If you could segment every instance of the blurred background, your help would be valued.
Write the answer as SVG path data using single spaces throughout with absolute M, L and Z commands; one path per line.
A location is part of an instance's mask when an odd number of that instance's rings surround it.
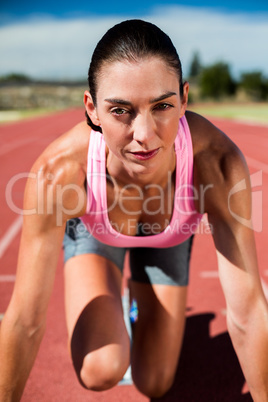
M 190 107 L 202 113 L 211 115 L 215 114 L 230 118 L 234 117 L 268 123 L 268 0 L 256 0 L 252 2 L 240 0 L 226 0 L 221 3 L 210 0 L 171 0 L 167 1 L 137 0 L 133 2 L 121 2 L 82 0 L 74 2 L 69 0 L 63 1 L 48 0 L 45 2 L 9 0 L 1 0 L 0 9 L 0 121 L 14 120 L 37 114 L 51 112 L 67 108 L 83 107 L 83 93 L 87 86 L 87 72 L 93 50 L 101 37 L 111 26 L 125 19 L 138 18 L 155 23 L 169 35 L 177 49 L 182 62 L 184 78 L 190 82 Z

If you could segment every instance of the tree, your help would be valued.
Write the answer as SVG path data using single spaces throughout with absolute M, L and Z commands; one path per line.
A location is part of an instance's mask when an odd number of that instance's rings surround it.
M 232 77 L 230 72 L 229 65 L 223 62 L 219 62 L 213 65 L 203 68 L 200 79 L 200 89 L 202 97 L 209 97 L 215 99 L 219 99 L 225 96 L 229 96 L 234 94 L 236 89 L 236 84 Z
M 7 82 L 22 83 L 26 83 L 31 81 L 30 77 L 27 76 L 23 74 L 19 73 L 10 73 L 10 74 L 0 77 L 0 82 L 4 82 L 3 83 Z
M 198 77 L 202 70 L 202 65 L 200 59 L 199 53 L 196 50 L 193 55 L 193 57 L 192 61 L 190 65 L 189 76 L 193 78 L 194 78 Z
M 264 77 L 261 71 L 252 71 L 254 72 L 244 73 L 241 75 L 240 86 L 245 92 L 248 95 L 254 100 L 264 100 L 268 98 L 268 82 Z

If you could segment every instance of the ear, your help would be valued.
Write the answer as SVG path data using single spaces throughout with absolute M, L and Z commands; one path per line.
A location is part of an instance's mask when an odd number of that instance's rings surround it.
M 85 91 L 84 94 L 84 103 L 87 113 L 94 125 L 98 126 L 102 125 L 101 124 L 98 117 L 96 108 L 93 102 L 92 97 L 89 91 Z
M 188 104 L 189 85 L 190 84 L 186 81 L 183 85 L 183 95 L 181 103 L 181 107 L 180 118 L 184 115 Z

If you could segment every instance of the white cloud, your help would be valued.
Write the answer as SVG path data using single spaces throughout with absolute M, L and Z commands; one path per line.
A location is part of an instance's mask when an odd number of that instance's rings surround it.
M 158 11 L 158 15 L 153 18 L 153 22 L 155 22 L 170 35 L 180 55 L 183 65 L 188 69 L 194 50 L 199 51 L 204 64 L 209 64 L 219 60 L 223 60 L 227 62 L 232 66 L 235 73 L 242 71 L 254 69 L 260 69 L 268 75 L 268 46 L 266 38 L 268 37 L 268 15 L 240 14 L 227 14 L 214 11 L 207 9 L 183 7 L 175 7 L 166 9 L 162 8 Z
M 151 14 L 139 17 L 155 23 L 170 36 L 179 52 L 185 72 L 187 72 L 194 50 L 199 50 L 203 64 L 212 63 L 219 60 L 223 60 L 229 63 L 235 73 L 257 69 L 261 70 L 268 76 L 268 65 L 267 61 L 268 47 L 267 41 L 268 33 L 268 15 L 246 14 L 227 14 L 206 9 L 178 6 L 170 7 L 155 8 Z M 15 24 L 0 27 L 0 75 L 12 72 L 22 72 L 34 77 L 49 78 L 80 78 L 86 77 L 88 66 L 92 52 L 97 42 L 107 29 L 125 18 L 107 17 L 96 17 L 89 18 L 77 18 L 62 20 L 57 20 L 50 18 L 38 18 Z
M 81 19 L 57 20 L 50 19 L 42 20 L 38 20 L 0 28 L 0 52 L 1 56 L 0 73 L 1 74 L 13 71 L 26 73 L 34 77 L 43 77 L 69 78 L 85 77 L 92 52 L 97 42 L 109 27 L 119 21 L 110 19 L 108 21 L 104 19 L 89 19 L 85 20 Z

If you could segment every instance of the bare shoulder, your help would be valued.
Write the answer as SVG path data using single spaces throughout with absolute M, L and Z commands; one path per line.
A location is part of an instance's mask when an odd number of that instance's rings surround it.
M 91 128 L 84 122 L 78 124 L 51 143 L 38 158 L 32 167 L 32 171 L 36 172 L 42 170 L 44 174 L 48 174 L 52 179 L 52 175 L 59 176 L 68 181 L 69 175 L 71 173 L 73 177 L 79 171 L 86 173 L 87 154 Z
M 223 132 L 209 121 L 203 117 L 193 112 L 187 112 L 187 119 L 190 129 L 193 143 L 194 161 L 194 183 L 196 188 L 200 190 L 200 187 L 209 189 L 206 195 L 206 205 L 207 209 L 216 205 L 226 204 L 229 192 L 235 185 L 245 179 L 250 189 L 249 176 L 247 165 L 244 157 L 242 153 L 235 143 Z
M 38 203 L 38 208 L 45 212 L 49 210 L 49 216 L 53 221 L 54 210 L 59 211 L 59 207 L 63 211 L 75 211 L 66 215 L 66 219 L 82 215 L 85 207 L 85 190 L 84 185 L 86 177 L 87 165 L 87 156 L 90 133 L 91 129 L 84 122 L 77 125 L 54 141 L 48 146 L 35 162 L 31 170 L 25 191 L 24 206 L 27 210 L 31 209 L 35 209 Z

